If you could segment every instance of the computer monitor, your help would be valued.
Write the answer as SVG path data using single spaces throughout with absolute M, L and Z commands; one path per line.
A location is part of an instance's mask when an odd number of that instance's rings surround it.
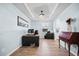
M 34 29 L 28 29 L 28 33 L 34 33 Z

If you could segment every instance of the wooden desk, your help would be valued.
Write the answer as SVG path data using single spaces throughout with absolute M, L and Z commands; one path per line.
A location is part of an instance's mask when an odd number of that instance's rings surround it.
M 39 46 L 39 36 L 34 36 L 36 35 L 31 36 L 27 35 L 23 35 L 25 36 L 22 36 L 22 46 L 30 46 L 31 44 L 35 44 L 35 46 Z
M 79 55 L 79 32 L 62 32 L 59 36 L 59 49 L 60 47 L 60 40 L 64 41 L 65 43 L 65 48 L 66 46 L 66 42 L 68 45 L 69 55 L 70 57 L 70 45 L 72 44 L 76 44 L 78 46 L 78 50 L 77 55 Z

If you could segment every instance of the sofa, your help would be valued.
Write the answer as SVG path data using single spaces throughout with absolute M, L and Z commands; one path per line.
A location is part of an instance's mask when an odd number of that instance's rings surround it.
M 54 39 L 54 33 L 46 33 L 44 36 L 45 39 Z

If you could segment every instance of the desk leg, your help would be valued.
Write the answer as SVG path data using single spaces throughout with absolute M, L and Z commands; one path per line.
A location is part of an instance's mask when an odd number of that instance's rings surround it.
M 77 56 L 79 56 L 79 46 L 78 44 L 78 49 Z
M 66 48 L 66 41 L 65 43 L 65 50 Z
M 60 47 L 60 38 L 59 40 L 59 49 Z
M 68 44 L 68 47 L 69 55 L 70 57 L 70 44 Z
M 38 47 L 39 45 L 39 39 L 36 39 L 35 42 L 35 46 Z
M 39 46 L 39 42 L 36 42 L 35 45 L 37 48 Z

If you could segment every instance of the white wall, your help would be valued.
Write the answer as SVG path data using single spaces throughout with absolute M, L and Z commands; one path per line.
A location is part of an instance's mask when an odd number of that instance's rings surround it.
M 61 13 L 61 15 L 54 21 L 54 27 L 56 31 L 56 28 L 58 28 L 61 33 L 61 31 L 67 31 L 67 24 L 66 24 L 66 21 L 68 17 L 72 17 L 73 19 L 76 19 L 76 21 L 75 22 L 72 22 L 72 30 L 73 32 L 79 32 L 79 4 L 76 3 L 76 4 L 72 4 L 63 13 Z M 73 52 L 76 55 L 77 52 L 77 46 L 76 45 L 72 45 L 72 47 L 71 47 L 71 52 Z M 64 43 L 62 41 L 61 44 L 62 46 L 64 46 Z M 55 35 L 56 36 L 57 34 Z M 55 33 L 56 33 L 56 32 Z
M 13 51 L 15 49 L 20 46 L 21 46 L 21 36 L 27 33 L 27 29 L 29 28 L 25 28 L 17 26 L 17 16 L 21 16 L 21 17 L 26 19 L 29 23 L 30 25 L 30 20 L 20 11 L 13 5 L 11 4 L 0 4 L 0 55 L 3 56 L 7 55 Z
M 48 28 L 49 31 L 53 32 L 52 22 L 48 21 L 50 22 L 46 21 L 45 22 L 43 21 L 44 22 L 40 21 L 32 21 L 31 24 L 32 27 L 30 28 L 32 28 L 39 31 L 40 38 L 44 38 L 45 32 L 42 31 L 43 28 Z

